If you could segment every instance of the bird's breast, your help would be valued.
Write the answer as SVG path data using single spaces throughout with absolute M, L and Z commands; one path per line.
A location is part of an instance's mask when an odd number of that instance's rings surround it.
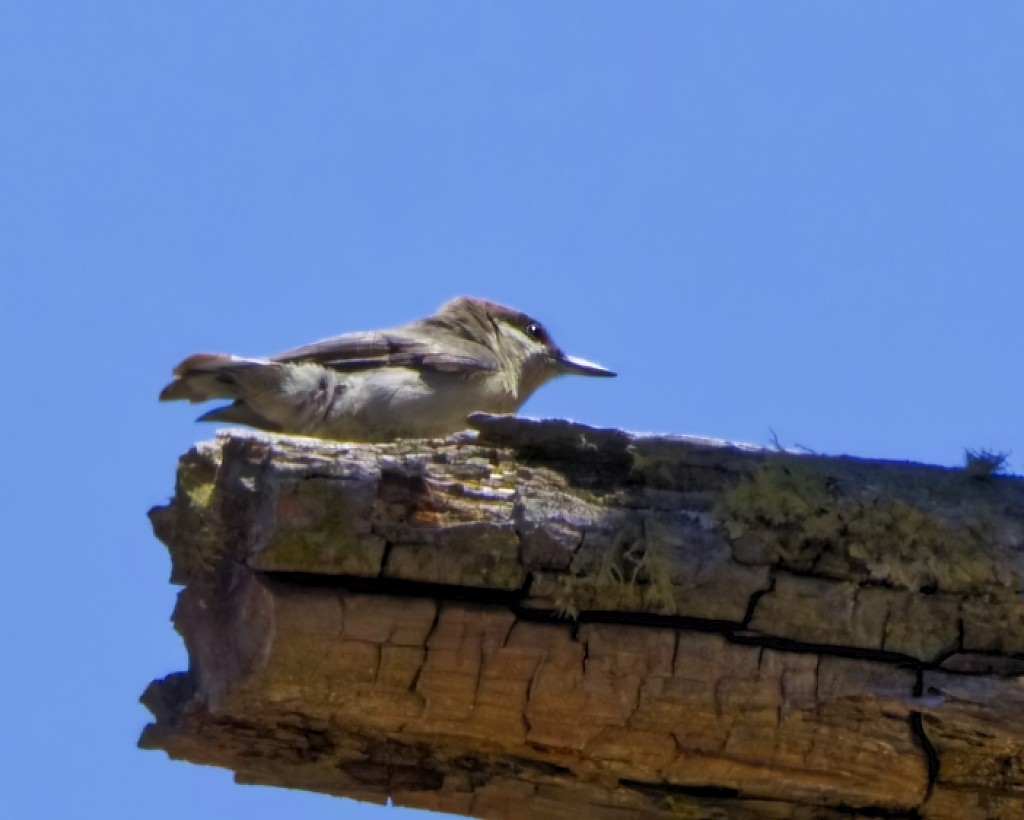
M 400 438 L 444 436 L 467 428 L 466 417 L 475 412 L 509 413 L 519 409 L 517 398 L 500 374 L 483 374 L 465 375 L 405 368 L 384 368 L 362 373 L 333 375 L 338 387 L 332 394 L 338 396 L 320 421 L 315 420 L 310 434 L 342 439 L 382 440 Z

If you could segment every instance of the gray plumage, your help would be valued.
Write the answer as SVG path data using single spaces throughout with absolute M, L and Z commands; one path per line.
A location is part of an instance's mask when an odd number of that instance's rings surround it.
M 344 440 L 369 441 L 442 436 L 464 429 L 467 416 L 474 412 L 514 413 L 538 387 L 555 376 L 566 374 L 613 376 L 612 372 L 590 362 L 563 354 L 540 323 L 516 310 L 480 299 L 459 297 L 445 304 L 433 315 L 390 330 L 349 333 L 319 341 L 266 358 L 248 358 L 219 354 L 197 354 L 184 359 L 174 371 L 175 379 L 163 389 L 159 399 L 197 402 L 229 398 L 233 403 L 206 413 L 199 420 L 239 423 L 267 430 Z

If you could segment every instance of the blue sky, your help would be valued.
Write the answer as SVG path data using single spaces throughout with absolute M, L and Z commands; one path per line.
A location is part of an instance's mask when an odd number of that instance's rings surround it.
M 0 815 L 8 817 L 248 817 L 402 817 L 400 812 L 285 791 L 234 786 L 227 772 L 180 764 L 134 746 L 148 715 L 135 701 L 150 679 L 185 667 L 184 651 L 168 620 L 174 599 L 165 551 L 151 533 L 144 512 L 170 495 L 177 455 L 215 429 L 193 424 L 194 407 L 158 405 L 155 395 L 180 357 L 200 349 L 262 355 L 338 332 L 392 325 L 423 315 L 460 292 L 506 302 L 542 318 L 565 349 L 618 370 L 616 381 L 567 379 L 541 390 L 524 412 L 614 426 L 767 443 L 770 435 L 820 451 L 957 464 L 965 447 L 1012 451 L 1011 467 L 1024 471 L 1020 358 L 1024 345 L 1024 5 L 1008 2 L 503 2 L 98 2 L 5 3 L 0 14 L 0 338 L 6 348 L 1 535 L 4 550 L 3 647 Z

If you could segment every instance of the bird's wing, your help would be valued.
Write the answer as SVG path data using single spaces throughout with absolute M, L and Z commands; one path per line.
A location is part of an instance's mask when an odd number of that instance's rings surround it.
M 390 366 L 423 369 L 454 373 L 470 374 L 498 370 L 498 362 L 487 349 L 479 345 L 441 346 L 409 334 L 393 331 L 372 331 L 350 333 L 325 339 L 271 356 L 271 361 L 288 362 L 312 362 L 340 371 L 351 371 Z

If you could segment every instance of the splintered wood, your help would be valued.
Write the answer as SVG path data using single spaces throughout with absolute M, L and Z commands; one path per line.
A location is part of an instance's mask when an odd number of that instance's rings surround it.
M 1024 817 L 1024 481 L 907 464 L 802 456 L 690 439 L 638 437 L 571 424 L 481 416 L 477 438 L 356 445 L 232 432 L 183 456 L 174 501 L 151 512 L 155 531 L 172 552 L 172 581 L 183 585 L 174 619 L 190 653 L 190 670 L 153 682 L 143 698 L 155 716 L 140 744 L 188 761 L 231 768 L 240 782 L 269 784 L 485 818 L 815 818 L 865 816 L 992 818 Z

